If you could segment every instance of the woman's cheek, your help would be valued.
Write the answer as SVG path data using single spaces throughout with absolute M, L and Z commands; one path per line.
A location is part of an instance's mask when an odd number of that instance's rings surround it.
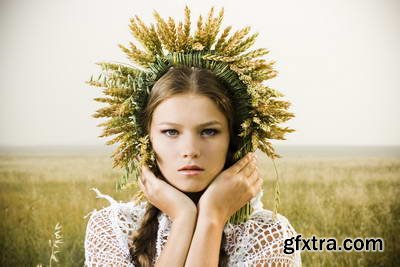
M 229 136 L 224 135 L 220 135 L 218 139 L 217 137 L 214 141 L 214 146 L 215 150 L 219 152 L 219 154 L 221 154 L 225 155 L 228 149 L 229 143 Z
M 220 166 L 221 164 L 224 165 L 228 149 L 229 144 L 226 140 L 225 138 L 218 138 L 220 139 L 216 139 L 215 142 L 212 143 L 210 147 L 210 155 L 213 155 L 214 157 L 215 162 L 218 162 Z
M 154 138 L 156 141 L 152 143 L 152 146 L 155 153 L 156 153 L 157 159 L 160 162 L 158 163 L 162 163 L 167 160 L 168 154 L 168 148 L 171 147 L 165 139 L 161 136 L 157 136 Z

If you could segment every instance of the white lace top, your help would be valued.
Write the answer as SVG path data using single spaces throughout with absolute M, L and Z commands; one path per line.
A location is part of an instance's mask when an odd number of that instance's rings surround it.
M 262 208 L 262 191 L 256 196 L 250 201 L 254 210 L 249 220 L 237 225 L 226 223 L 224 230 L 227 240 L 224 248 L 229 257 L 228 266 L 301 266 L 300 250 L 290 255 L 283 252 L 285 239 L 298 235 L 285 217 L 278 213 L 277 220 L 273 220 L 273 212 Z M 132 241 L 128 238 L 133 231 L 139 228 L 141 220 L 145 211 L 146 202 L 142 202 L 135 206 L 132 202 L 124 203 L 117 202 L 109 196 L 102 194 L 95 188 L 98 198 L 104 198 L 111 202 L 109 206 L 99 210 L 92 211 L 87 225 L 85 240 L 85 266 L 125 266 L 134 267 L 129 252 L 129 246 Z M 161 212 L 158 217 L 159 224 L 156 247 L 156 258 L 152 261 L 155 263 L 167 241 L 171 226 L 171 222 L 168 216 Z

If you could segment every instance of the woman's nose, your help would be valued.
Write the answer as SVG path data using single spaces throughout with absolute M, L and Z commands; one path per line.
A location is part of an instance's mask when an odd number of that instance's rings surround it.
M 183 153 L 183 158 L 198 158 L 199 154 L 195 152 L 190 152 L 186 153 Z
M 195 137 L 188 137 L 183 140 L 181 156 L 185 158 L 189 157 L 192 158 L 199 157 L 200 155 L 200 151 Z

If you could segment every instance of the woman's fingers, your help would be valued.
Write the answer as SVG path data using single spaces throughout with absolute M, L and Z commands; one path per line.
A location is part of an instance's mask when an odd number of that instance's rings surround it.
M 253 153 L 248 153 L 248 154 L 237 162 L 231 167 L 232 175 L 239 173 L 250 161 L 254 156 L 253 157 Z
M 147 195 L 144 184 L 143 185 L 142 179 L 142 175 L 141 175 L 138 180 L 138 184 L 140 189 L 145 195 L 146 197 Z
M 149 183 L 151 178 L 150 175 L 151 172 L 147 166 L 143 165 L 141 168 L 141 175 L 140 173 L 138 181 L 140 187 L 144 193 L 146 189 L 148 184 Z
M 262 190 L 263 180 L 260 175 L 257 169 L 254 169 L 251 174 L 247 179 L 248 185 L 249 186 L 248 188 L 253 198 L 258 192 Z
M 249 160 L 249 161 L 239 173 L 244 179 L 248 179 L 253 172 L 257 167 L 256 164 L 256 160 L 253 156 L 253 158 Z
M 145 165 L 144 164 L 141 168 L 142 171 L 140 176 L 139 177 L 138 182 L 139 186 L 144 194 L 148 198 L 152 191 L 154 184 L 152 180 L 152 176 L 153 174 L 149 168 Z
M 145 166 L 142 166 L 141 169 L 141 173 L 139 177 L 139 181 L 144 185 L 145 183 L 145 179 L 146 181 L 145 177 L 147 173 L 147 169 L 146 171 Z
M 141 176 L 143 184 L 144 184 L 148 183 L 153 184 L 152 182 L 154 181 L 153 178 L 156 178 L 153 173 L 149 168 L 148 166 L 144 165 L 142 167 L 142 172 Z
M 262 179 L 258 170 L 259 169 L 255 169 L 252 173 L 249 178 L 249 184 L 253 185 L 259 183 L 259 182 L 263 182 L 263 179 Z

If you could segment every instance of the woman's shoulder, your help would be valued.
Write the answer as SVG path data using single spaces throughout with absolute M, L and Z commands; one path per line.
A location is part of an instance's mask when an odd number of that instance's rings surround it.
M 133 202 L 122 203 L 115 200 L 110 196 L 101 194 L 97 189 L 93 189 L 96 193 L 98 198 L 108 199 L 109 205 L 98 210 L 95 209 L 84 217 L 89 217 L 86 230 L 85 239 L 85 264 L 88 266 L 98 262 L 110 264 L 111 265 L 123 263 L 124 266 L 130 266 L 130 260 L 129 247 L 130 243 L 129 236 L 140 226 L 141 220 L 145 211 L 145 203 L 143 202 L 135 205 Z
M 294 229 L 288 219 L 288 218 L 283 215 L 278 213 L 274 214 L 274 212 L 270 210 L 266 209 L 262 209 L 252 213 L 247 223 L 250 226 L 258 227 L 261 229 L 275 229 L 282 233 L 282 237 L 287 238 L 285 237 L 290 237 L 296 234 Z
M 132 202 L 119 202 L 112 198 L 111 196 L 102 194 L 98 189 L 92 187 L 92 190 L 96 192 L 96 198 L 101 198 L 106 199 L 109 203 L 109 205 L 100 209 L 100 210 L 95 209 L 85 216 L 95 217 L 99 217 L 112 220 L 115 219 L 119 219 L 126 222 L 128 218 L 135 222 L 138 222 L 142 218 L 146 208 L 146 202 L 140 202 L 136 204 Z M 114 215 L 118 217 L 114 218 L 110 218 L 110 216 L 114 216 Z
M 270 210 L 264 208 L 261 200 L 263 195 L 263 191 L 260 191 L 251 201 L 251 205 L 253 210 L 248 220 L 240 224 L 236 224 L 236 225 L 228 223 L 226 225 L 224 231 L 228 236 L 233 234 L 237 236 L 243 235 L 243 239 L 254 239 L 254 235 L 262 233 L 269 236 L 273 233 L 278 232 L 278 233 L 272 236 L 276 236 L 278 235 L 282 238 L 289 238 L 294 235 L 296 235 L 295 231 L 287 218 L 281 214 L 277 213 L 275 214 Z
M 296 232 L 289 221 L 286 217 L 279 213 L 275 214 L 271 211 L 263 208 L 253 212 L 250 216 L 246 221 L 239 224 L 235 224 L 227 223 L 224 230 L 225 234 L 232 235 L 235 231 L 236 237 L 240 232 L 243 236 L 243 238 L 252 239 L 254 235 L 262 233 L 266 234 L 270 236 L 271 234 L 275 240 L 278 236 L 282 238 L 289 238 L 296 235 Z
M 224 229 L 227 239 L 225 249 L 230 256 L 230 260 L 232 264 L 240 264 L 245 262 L 251 264 L 270 262 L 274 260 L 281 262 L 290 263 L 297 267 L 296 262 L 300 260 L 298 254 L 285 254 L 284 251 L 285 240 L 296 236 L 297 234 L 288 219 L 284 216 L 278 213 L 275 215 L 272 211 L 262 208 L 253 212 L 248 220 L 240 224 L 234 225 L 228 223 Z
M 88 223 L 101 221 L 102 225 L 108 225 L 112 224 L 117 225 L 124 230 L 123 228 L 128 228 L 130 229 L 138 227 L 135 225 L 139 224 L 144 215 L 146 202 L 141 202 L 136 204 L 132 202 L 118 202 L 111 197 L 112 196 L 102 194 L 98 189 L 94 188 L 92 190 L 96 192 L 96 197 L 106 199 L 109 203 L 109 205 L 100 209 L 100 210 L 95 209 L 84 217 L 90 216 Z
M 85 240 L 85 244 L 90 243 L 94 239 L 105 239 L 103 240 L 111 239 L 118 244 L 124 247 L 128 244 L 128 238 L 134 230 L 138 229 L 139 227 L 145 211 L 145 202 L 141 202 L 137 204 L 130 202 L 118 202 L 111 197 L 112 196 L 102 194 L 99 190 L 93 188 L 97 195 L 96 197 L 108 200 L 109 205 L 98 210 L 96 208 L 84 217 L 89 217 L 87 224 Z

